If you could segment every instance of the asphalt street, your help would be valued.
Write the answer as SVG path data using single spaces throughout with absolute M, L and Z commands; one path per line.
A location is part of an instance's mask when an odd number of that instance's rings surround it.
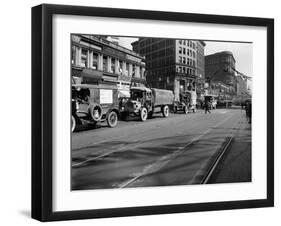
M 246 122 L 245 111 L 238 109 L 214 109 L 211 114 L 206 114 L 202 111 L 185 115 L 183 114 L 170 114 L 168 118 L 164 118 L 160 115 L 141 123 L 138 119 L 131 119 L 128 121 L 119 121 L 115 128 L 109 128 L 104 125 L 102 125 L 97 128 L 72 133 L 72 190 L 91 189 L 102 189 L 136 187 L 178 185 L 199 184 L 204 177 L 210 166 L 218 154 L 220 149 L 228 137 L 233 137 L 234 143 L 231 149 L 232 155 L 238 156 L 238 152 L 242 150 L 251 154 L 251 126 Z M 231 182 L 242 182 L 251 180 L 251 158 L 248 153 L 245 157 L 238 158 L 232 168 L 222 176 L 224 183 Z M 240 168 L 240 162 L 248 166 L 245 172 Z M 222 167 L 219 172 L 216 172 L 216 181 L 222 173 Z M 241 137 L 248 137 L 242 141 Z M 238 174 L 233 172 L 239 169 Z M 231 175 L 236 175 L 235 180 Z

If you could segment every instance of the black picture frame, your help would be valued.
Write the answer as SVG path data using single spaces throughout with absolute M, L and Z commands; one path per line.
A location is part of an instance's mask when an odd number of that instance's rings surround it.
M 75 219 L 98 218 L 130 216 L 202 211 L 265 207 L 274 206 L 274 20 L 265 18 L 209 15 L 169 12 L 136 10 L 128 9 L 107 8 L 43 4 L 32 8 L 32 218 L 42 221 L 71 220 Z M 267 28 L 267 140 L 267 198 L 265 199 L 203 203 L 188 204 L 177 204 L 154 206 L 85 210 L 78 210 L 59 212 L 52 211 L 52 187 L 53 183 L 52 178 L 52 112 L 53 108 L 52 103 L 52 30 L 52 19 L 54 14 L 107 17 L 114 18 L 143 19 L 152 20 L 173 21 L 235 25 L 260 26 Z

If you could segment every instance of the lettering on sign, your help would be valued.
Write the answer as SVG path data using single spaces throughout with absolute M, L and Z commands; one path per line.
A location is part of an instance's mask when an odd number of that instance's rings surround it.
M 113 91 L 112 90 L 104 89 L 100 89 L 100 104 L 109 104 L 113 103 L 113 97 L 112 99 L 113 93 Z
M 141 61 L 142 60 L 138 58 L 127 54 L 126 57 L 126 59 L 134 61 L 140 63 Z

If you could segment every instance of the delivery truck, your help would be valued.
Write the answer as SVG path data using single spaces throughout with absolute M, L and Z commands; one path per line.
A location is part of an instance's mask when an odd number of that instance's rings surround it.
M 173 106 L 174 96 L 173 92 L 169 90 L 160 89 L 143 87 L 131 87 L 130 92 L 130 97 L 121 107 L 120 111 L 124 118 L 131 116 L 138 116 L 142 122 L 148 118 L 152 118 L 153 114 L 158 113 L 162 113 L 163 117 L 168 117 L 169 113 L 169 109 Z

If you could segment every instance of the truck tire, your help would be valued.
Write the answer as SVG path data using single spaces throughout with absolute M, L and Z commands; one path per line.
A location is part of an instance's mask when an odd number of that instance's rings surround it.
M 148 117 L 148 113 L 146 108 L 142 108 L 140 111 L 140 120 L 142 121 L 146 121 L 147 117 Z
M 162 109 L 162 113 L 164 117 L 168 117 L 169 113 L 169 108 L 166 104 Z
M 71 131 L 74 132 L 76 128 L 76 120 L 74 116 L 72 114 L 71 123 Z
M 95 121 L 96 122 L 100 121 L 102 117 L 102 110 L 100 105 L 91 105 L 89 108 L 89 112 L 91 119 Z
M 118 116 L 116 112 L 115 111 L 111 111 L 108 115 L 107 118 L 107 122 L 108 126 L 112 128 L 116 126 L 118 122 Z

